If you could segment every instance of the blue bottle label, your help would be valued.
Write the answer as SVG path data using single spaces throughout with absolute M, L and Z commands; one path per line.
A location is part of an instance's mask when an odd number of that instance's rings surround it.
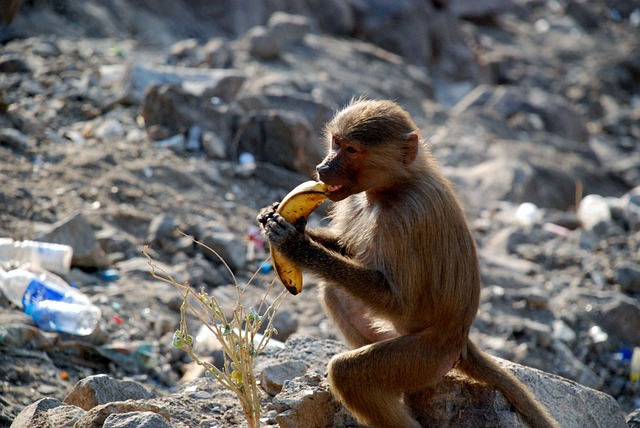
M 34 307 L 40 302 L 44 300 L 48 300 L 59 301 L 63 300 L 65 296 L 65 292 L 59 287 L 45 283 L 37 279 L 33 279 L 28 285 L 23 297 L 23 304 L 24 312 L 29 316 Z

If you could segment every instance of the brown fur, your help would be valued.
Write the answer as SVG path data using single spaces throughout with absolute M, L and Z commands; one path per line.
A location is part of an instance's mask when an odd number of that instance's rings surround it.
M 457 363 L 461 371 L 500 390 L 533 428 L 558 426 L 529 391 L 512 375 L 502 369 L 470 341 L 468 334 L 479 305 L 480 279 L 475 243 L 458 200 L 407 112 L 393 102 L 356 100 L 335 116 L 325 129 L 330 152 L 318 168 L 320 180 L 337 187 L 329 197 L 334 201 L 330 228 L 301 232 L 268 208 L 258 216 L 268 240 L 303 270 L 318 275 L 323 281 L 320 289 L 325 308 L 353 350 L 336 356 L 329 364 L 329 380 L 334 393 L 360 422 L 380 427 L 420 427 L 402 401 L 403 394 L 433 386 Z

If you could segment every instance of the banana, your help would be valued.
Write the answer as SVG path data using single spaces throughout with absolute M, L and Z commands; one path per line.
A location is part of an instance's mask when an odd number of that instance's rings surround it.
M 331 186 L 321 182 L 311 181 L 307 181 L 297 186 L 286 195 L 280 203 L 276 211 L 280 215 L 292 224 L 303 217 L 307 217 L 325 201 L 329 193 Z M 291 294 L 295 295 L 301 292 L 303 287 L 302 272 L 292 263 L 270 245 L 270 252 L 274 268 L 278 277 L 285 287 Z

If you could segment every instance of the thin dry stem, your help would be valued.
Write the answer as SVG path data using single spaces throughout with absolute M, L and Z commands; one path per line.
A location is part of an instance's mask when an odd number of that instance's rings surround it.
M 143 252 L 149 261 L 152 277 L 163 282 L 171 284 L 176 287 L 183 299 L 180 311 L 181 316 L 179 329 L 174 333 L 174 346 L 181 348 L 197 363 L 225 387 L 235 393 L 241 404 L 249 427 L 258 428 L 261 413 L 260 400 L 261 396 L 253 369 L 254 360 L 266 347 L 274 331 L 273 318 L 289 293 L 284 289 L 269 303 L 269 295 L 272 291 L 276 279 L 271 281 L 261 298 L 257 311 L 252 308 L 248 311 L 242 302 L 248 286 L 254 279 L 262 266 L 255 272 L 244 286 L 240 285 L 230 268 L 218 253 L 201 242 L 193 241 L 209 250 L 219 258 L 231 275 L 236 286 L 237 300 L 232 314 L 228 319 L 215 297 L 210 296 L 203 290 L 196 292 L 186 280 L 183 285 L 175 281 L 171 274 L 156 265 L 148 254 L 146 245 Z M 211 332 L 218 341 L 223 351 L 223 363 L 220 369 L 210 362 L 202 360 L 195 352 L 192 345 L 193 339 L 187 327 L 187 308 Z M 266 321 L 267 325 L 257 344 L 256 336 Z

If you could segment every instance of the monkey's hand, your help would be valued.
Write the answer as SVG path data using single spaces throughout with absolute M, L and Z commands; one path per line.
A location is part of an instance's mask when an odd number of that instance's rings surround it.
M 263 235 L 271 245 L 272 245 L 281 253 L 286 256 L 297 251 L 304 246 L 308 246 L 310 240 L 308 235 L 305 231 L 306 222 L 306 218 L 302 217 L 292 224 L 279 214 L 274 212 L 266 218 L 264 224 L 261 223 Z
M 269 206 L 262 208 L 256 218 L 257 221 L 262 229 L 263 229 L 268 220 L 276 213 L 280 203 L 279 202 L 275 202 Z

